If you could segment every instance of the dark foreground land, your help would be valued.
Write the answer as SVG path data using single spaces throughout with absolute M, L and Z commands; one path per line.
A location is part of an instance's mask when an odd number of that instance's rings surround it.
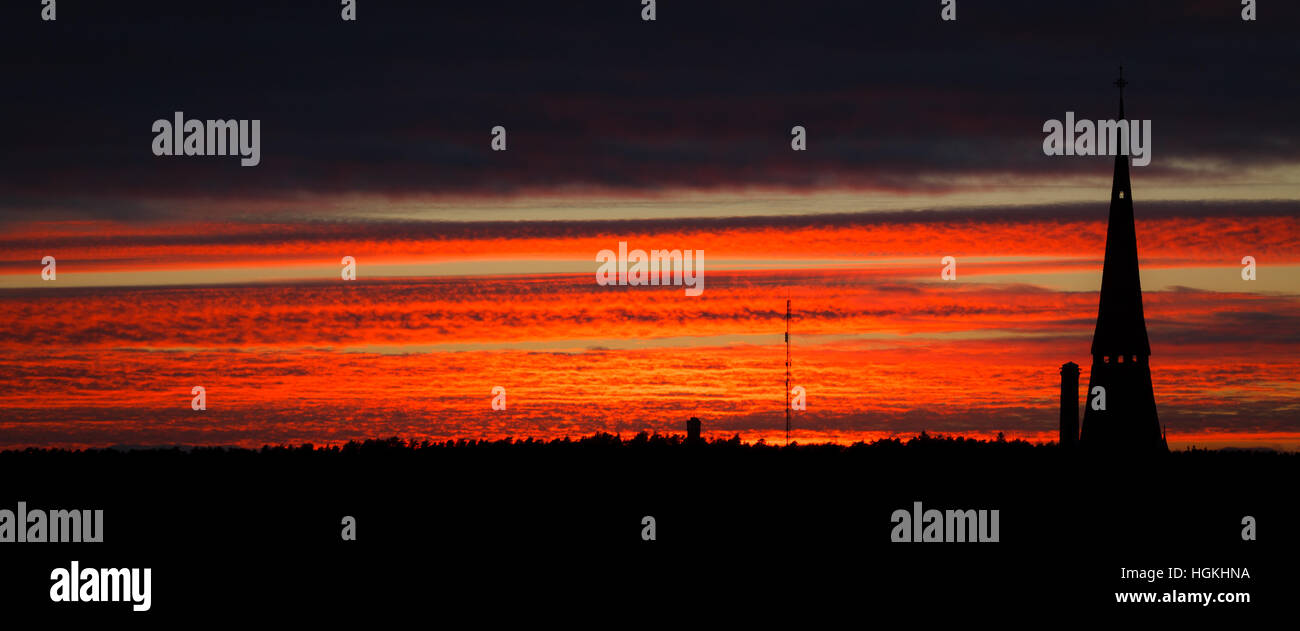
M 1300 456 L 1267 452 L 1179 452 L 1146 458 L 1094 456 L 1027 444 L 926 438 L 852 446 L 758 447 L 731 441 L 687 445 L 680 437 L 595 437 L 579 441 L 410 444 L 394 439 L 323 448 L 13 451 L 0 453 L 0 509 L 104 509 L 104 543 L 1 543 L 0 606 L 8 615 L 142 617 L 256 617 L 275 610 L 288 617 L 365 616 L 393 627 L 403 616 L 467 612 L 498 624 L 591 618 L 611 624 L 646 618 L 687 619 L 701 606 L 721 613 L 827 624 L 846 615 L 865 621 L 885 612 L 925 628 L 954 620 L 1039 620 L 1041 615 L 1250 620 L 1286 608 L 1295 597 L 1296 482 Z M 127 604 L 51 603 L 49 572 L 76 559 L 82 568 L 151 567 L 152 611 L 134 614 Z M 915 503 L 938 510 L 999 510 L 997 543 L 891 543 L 894 510 L 912 511 Z M 1115 591 L 1249 592 L 1251 604 L 1116 604 Z M 1121 569 L 1172 568 L 1189 573 L 1180 580 L 1120 580 Z M 1250 578 L 1191 579 L 1192 568 L 1246 568 Z M 356 541 L 342 541 L 342 517 L 356 517 Z M 1256 541 L 1241 538 L 1245 516 L 1256 519 Z M 644 516 L 655 517 L 655 541 L 642 540 Z

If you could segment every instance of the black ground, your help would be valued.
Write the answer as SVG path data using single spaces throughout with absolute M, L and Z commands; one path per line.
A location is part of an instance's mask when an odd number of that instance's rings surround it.
M 889 612 L 925 626 L 975 617 L 1038 620 L 1041 614 L 1249 619 L 1286 606 L 1294 594 L 1296 455 L 1252 452 L 1178 452 L 1144 459 L 1068 453 L 1053 446 L 937 439 L 855 446 L 750 447 L 731 440 L 691 446 L 678 437 L 629 440 L 600 435 L 580 441 L 410 445 L 394 439 L 330 448 L 49 451 L 0 452 L 0 508 L 104 508 L 105 543 L 1 543 L 0 602 L 8 615 L 192 619 L 199 616 L 381 616 L 475 612 L 498 622 L 583 619 L 609 622 L 614 608 L 668 620 L 705 606 L 725 615 L 800 616 Z M 84 567 L 152 567 L 152 612 L 132 613 L 128 604 L 51 603 L 49 572 L 74 560 Z M 892 513 L 919 501 L 928 509 L 999 509 L 999 543 L 891 543 Z M 1114 591 L 1172 591 L 1250 592 L 1252 604 L 1116 604 Z M 1249 580 L 1120 581 L 1120 568 L 1249 568 Z M 344 515 L 357 519 L 357 541 L 341 540 Z M 1242 541 L 1242 518 L 1257 519 L 1257 541 Z M 656 540 L 642 541 L 642 517 L 656 518 Z

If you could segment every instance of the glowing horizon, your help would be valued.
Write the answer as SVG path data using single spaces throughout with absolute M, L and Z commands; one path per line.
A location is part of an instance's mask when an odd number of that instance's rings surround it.
M 794 415 L 798 441 L 846 442 L 919 433 L 1055 440 L 1059 365 L 1074 360 L 1087 374 L 1105 228 L 1104 217 L 979 212 L 925 217 L 836 215 L 765 219 L 711 219 L 685 223 L 607 222 L 485 223 L 444 232 L 442 224 L 293 222 L 89 223 L 33 222 L 12 231 L 0 264 L 0 312 L 11 325 L 0 334 L 0 428 L 3 447 L 53 445 L 334 443 L 393 435 L 421 439 L 579 436 L 601 431 L 679 433 L 686 417 L 703 418 L 707 435 L 776 440 L 784 425 L 782 319 L 786 294 L 794 300 L 794 382 L 808 389 L 809 408 Z M 1300 258 L 1293 244 L 1300 217 L 1272 206 L 1250 215 L 1167 212 L 1137 221 L 1157 403 L 1172 446 L 1300 448 L 1300 357 L 1294 332 L 1300 313 Z M 645 246 L 707 250 L 705 295 L 689 299 L 676 287 L 599 287 L 594 281 L 594 253 L 622 240 Z M 41 281 L 37 261 L 50 252 L 58 253 L 58 281 Z M 1242 254 L 1260 259 L 1259 281 L 1240 280 Z M 958 282 L 938 279 L 943 255 L 958 257 Z M 339 279 L 342 255 L 357 257 L 358 281 Z M 188 409 L 193 384 L 207 388 L 208 410 Z M 508 410 L 490 410 L 494 385 L 508 388 Z

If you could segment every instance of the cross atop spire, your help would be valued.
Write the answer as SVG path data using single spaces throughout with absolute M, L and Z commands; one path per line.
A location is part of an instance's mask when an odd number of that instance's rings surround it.
M 1119 88 L 1120 92 L 1120 113 L 1119 115 L 1120 119 L 1124 119 L 1123 100 L 1123 88 L 1129 84 L 1123 77 L 1123 68 L 1121 64 L 1119 68 L 1119 78 L 1112 84 Z

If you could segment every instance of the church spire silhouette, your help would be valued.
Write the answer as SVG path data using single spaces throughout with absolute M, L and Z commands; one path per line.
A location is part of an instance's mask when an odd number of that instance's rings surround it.
M 1088 396 L 1080 441 L 1085 447 L 1118 450 L 1166 449 L 1156 409 L 1149 365 L 1150 347 L 1144 318 L 1137 251 L 1137 244 L 1128 156 L 1117 151 L 1112 186 L 1098 315 L 1091 351 L 1093 359 L 1089 377 Z M 1123 88 L 1129 84 L 1124 80 L 1121 66 L 1120 77 L 1114 84 L 1120 91 L 1120 120 L 1124 118 Z
M 1119 77 L 1113 84 L 1120 90 L 1119 113 L 1119 118 L 1122 120 L 1125 116 L 1124 112 L 1123 89 L 1129 84 L 1123 77 L 1123 68 L 1121 64 L 1119 68 Z

